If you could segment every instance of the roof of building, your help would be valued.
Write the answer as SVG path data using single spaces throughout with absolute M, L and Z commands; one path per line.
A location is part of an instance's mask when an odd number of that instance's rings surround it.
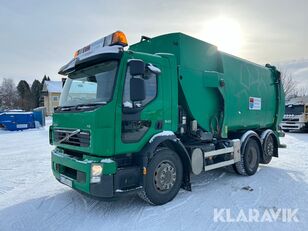
M 43 91 L 46 91 L 52 93 L 61 93 L 62 89 L 62 81 L 46 81 L 44 82 Z

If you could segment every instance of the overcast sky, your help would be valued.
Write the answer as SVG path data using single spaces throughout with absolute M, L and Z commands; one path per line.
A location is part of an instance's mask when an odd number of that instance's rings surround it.
M 304 0 L 227 0 L 223 1 L 215 0 L 157 0 L 153 1 L 137 0 L 126 1 L 122 0 L 115 1 L 95 0 L 90 1 L 72 0 L 26 0 L 0 0 L 0 77 L 14 78 L 16 84 L 21 78 L 31 82 L 34 78 L 41 79 L 44 74 L 48 75 L 53 79 L 59 79 L 57 71 L 72 58 L 74 51 L 105 35 L 109 34 L 117 30 L 122 30 L 126 34 L 130 45 L 138 41 L 141 35 L 153 36 L 173 32 L 183 32 L 207 41 L 207 37 L 205 25 L 219 17 L 229 18 L 238 23 L 240 27 L 243 40 L 241 48 L 234 54 L 261 64 L 287 60 L 308 58 L 308 1 Z

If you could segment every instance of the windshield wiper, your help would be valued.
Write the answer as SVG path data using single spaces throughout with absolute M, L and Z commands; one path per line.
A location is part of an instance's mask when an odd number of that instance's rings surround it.
M 106 105 L 108 103 L 106 102 L 97 102 L 95 103 L 86 103 L 74 105 L 68 106 L 59 106 L 55 108 L 56 111 L 60 110 L 61 111 L 71 111 L 73 109 L 77 110 L 81 108 L 90 108 L 96 106 L 102 105 Z
M 75 106 L 76 109 L 83 108 L 87 108 L 95 106 L 104 105 L 108 104 L 106 103 L 108 102 L 99 102 L 95 103 L 89 103 L 79 104 Z

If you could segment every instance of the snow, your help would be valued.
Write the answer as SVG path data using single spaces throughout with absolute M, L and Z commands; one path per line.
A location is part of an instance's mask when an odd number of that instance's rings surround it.
M 171 131 L 163 131 L 159 133 L 158 133 L 153 136 L 152 137 L 149 141 L 149 143 L 152 143 L 156 137 L 165 136 L 171 136 L 176 135 Z
M 111 159 L 108 158 L 106 159 L 101 160 L 101 163 L 111 163 L 115 162 Z
M 12 132 L 0 130 L 0 231 L 17 230 L 29 231 L 40 230 L 70 230 L 124 230 L 174 230 L 295 230 L 306 230 L 308 226 L 308 134 L 298 133 L 287 133 L 282 142 L 288 145 L 288 149 L 280 149 L 280 158 L 274 158 L 269 165 L 262 165 L 254 176 L 248 177 L 239 176 L 231 171 L 225 169 L 213 170 L 192 178 L 192 192 L 181 190 L 175 199 L 166 205 L 153 207 L 147 204 L 134 195 L 119 198 L 112 201 L 102 201 L 89 198 L 56 181 L 52 174 L 50 166 L 50 153 L 53 147 L 48 144 L 48 127 L 43 128 Z M 213 221 L 214 208 L 219 209 L 225 208 L 236 214 L 241 209 L 257 209 L 262 213 L 268 209 L 277 210 L 284 208 L 298 209 L 297 216 L 300 222 L 284 223 L 279 219 L 275 222 L 254 223 L 238 222 L 229 223 Z M 46 121 L 50 124 L 50 120 Z
M 161 72 L 161 70 L 153 65 L 153 64 L 150 63 L 147 67 L 149 68 L 149 70 L 156 74 L 160 74 Z
M 9 112 L 5 112 L 1 113 L 0 114 L 15 115 L 18 114 L 26 115 L 33 114 L 33 112 L 27 112 L 13 111 L 15 112 L 10 111 Z
M 61 93 L 62 89 L 62 81 L 45 81 L 44 83 L 45 87 L 44 85 L 44 91 L 47 91 L 51 93 Z
M 133 106 L 131 102 L 127 101 L 123 103 L 123 106 L 127 108 L 132 108 Z

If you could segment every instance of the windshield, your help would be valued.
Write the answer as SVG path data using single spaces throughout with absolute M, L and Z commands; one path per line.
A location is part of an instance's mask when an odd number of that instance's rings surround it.
M 287 105 L 285 108 L 285 114 L 290 114 L 299 115 L 303 113 L 304 111 L 304 105 Z
M 69 75 L 64 86 L 60 99 L 60 107 L 65 107 L 81 105 L 96 104 L 105 104 L 112 100 L 113 89 L 115 82 L 115 78 L 117 70 L 118 65 L 118 61 L 109 61 L 77 71 Z

